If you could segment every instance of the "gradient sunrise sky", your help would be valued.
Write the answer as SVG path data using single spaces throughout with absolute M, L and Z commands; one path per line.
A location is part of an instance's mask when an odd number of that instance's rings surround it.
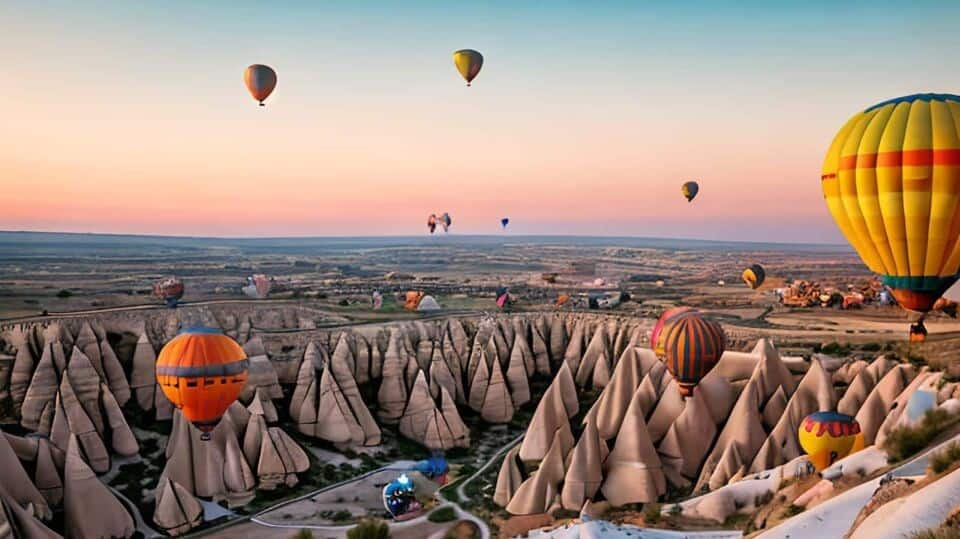
M 0 229 L 228 236 L 290 236 L 424 234 L 426 214 L 450 211 L 456 233 L 499 233 L 499 218 L 511 217 L 510 234 L 591 234 L 743 240 L 843 241 L 825 208 L 819 184 L 821 160 L 835 132 L 857 110 L 891 97 L 924 91 L 957 92 L 960 2 L 598 2 L 213 2 L 1 2 L 0 39 L 5 74 L 0 135 Z M 265 108 L 257 107 L 241 83 L 245 66 L 260 62 L 277 68 L 280 84 Z M 483 70 L 472 88 L 466 88 L 452 65 L 451 52 L 474 47 L 486 56 Z M 678 190 L 687 178 L 701 182 L 700 198 L 688 205 Z

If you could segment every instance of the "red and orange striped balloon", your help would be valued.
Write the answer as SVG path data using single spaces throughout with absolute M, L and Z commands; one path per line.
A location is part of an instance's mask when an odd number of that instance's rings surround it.
M 660 337 L 663 343 L 663 360 L 667 368 L 678 382 L 680 394 L 686 397 L 692 396 L 694 388 L 700 381 L 719 361 L 725 349 L 726 339 L 723 329 L 717 322 L 696 312 L 686 312 L 678 315 L 666 323 Z
M 676 317 L 682 314 L 694 311 L 693 307 L 679 306 L 666 309 L 661 315 L 651 332 L 650 341 L 650 346 L 658 356 L 664 356 L 664 344 L 662 338 L 663 329 L 667 323 Z
M 209 439 L 209 432 L 214 429 L 229 406 L 237 399 L 247 380 L 248 359 L 242 347 L 219 330 L 208 328 L 190 328 L 181 333 L 165 345 L 157 358 L 156 367 L 157 380 L 163 392 L 173 405 L 182 411 L 184 417 L 204 433 L 203 439 Z

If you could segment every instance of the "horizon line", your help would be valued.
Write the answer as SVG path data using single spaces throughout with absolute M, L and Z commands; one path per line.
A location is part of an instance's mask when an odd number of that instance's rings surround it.
M 279 236 L 238 236 L 178 235 L 151 233 L 89 232 L 30 230 L 12 230 L 0 229 L 0 234 L 21 234 L 122 237 L 137 237 L 161 239 L 222 240 L 270 240 L 323 239 L 373 239 L 382 238 L 401 239 L 405 238 L 416 239 L 455 237 L 466 238 L 502 238 L 506 239 L 535 238 L 572 238 L 597 239 L 667 240 L 690 241 L 721 244 L 726 243 L 742 244 L 850 247 L 847 243 L 788 241 L 726 240 L 685 237 L 663 236 L 606 235 L 584 234 L 456 234 L 428 235 L 394 234 L 359 235 L 301 235 Z

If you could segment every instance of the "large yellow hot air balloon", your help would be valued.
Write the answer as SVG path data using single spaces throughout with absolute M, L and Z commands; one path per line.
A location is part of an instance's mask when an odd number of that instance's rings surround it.
M 926 313 L 947 288 L 957 281 L 960 268 L 960 106 L 960 96 L 945 94 L 916 94 L 882 102 L 854 115 L 841 129 L 832 142 L 823 164 L 822 187 L 828 208 L 841 231 L 870 269 L 880 274 L 900 304 L 906 309 Z
M 457 50 L 453 55 L 454 63 L 458 71 L 467 82 L 467 86 L 471 86 L 472 81 L 478 74 L 483 64 L 483 56 L 477 51 L 470 49 Z
M 251 95 L 259 102 L 260 106 L 264 106 L 264 101 L 272 93 L 276 86 L 277 82 L 277 75 L 275 71 L 268 66 L 260 64 L 253 64 L 246 68 L 244 75 L 244 82 Z
M 809 415 L 802 421 L 798 431 L 798 441 L 817 471 L 821 471 L 836 461 L 853 452 L 858 442 L 858 436 L 862 447 L 862 438 L 860 426 L 854 417 L 831 411 L 821 411 Z

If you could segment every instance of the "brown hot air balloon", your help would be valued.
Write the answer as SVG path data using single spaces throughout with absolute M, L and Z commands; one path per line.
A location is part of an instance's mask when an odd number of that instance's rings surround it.
M 722 328 L 716 321 L 704 317 L 696 312 L 687 312 L 679 315 L 666 323 L 660 337 L 664 342 L 663 360 L 667 368 L 677 381 L 680 394 L 686 397 L 692 396 L 694 388 L 700 381 L 717 363 L 725 350 L 726 338 Z
M 264 100 L 272 93 L 276 86 L 277 82 L 277 75 L 275 71 L 268 66 L 260 64 L 253 64 L 246 68 L 244 75 L 244 82 L 251 95 L 259 102 L 260 106 L 264 106 Z

